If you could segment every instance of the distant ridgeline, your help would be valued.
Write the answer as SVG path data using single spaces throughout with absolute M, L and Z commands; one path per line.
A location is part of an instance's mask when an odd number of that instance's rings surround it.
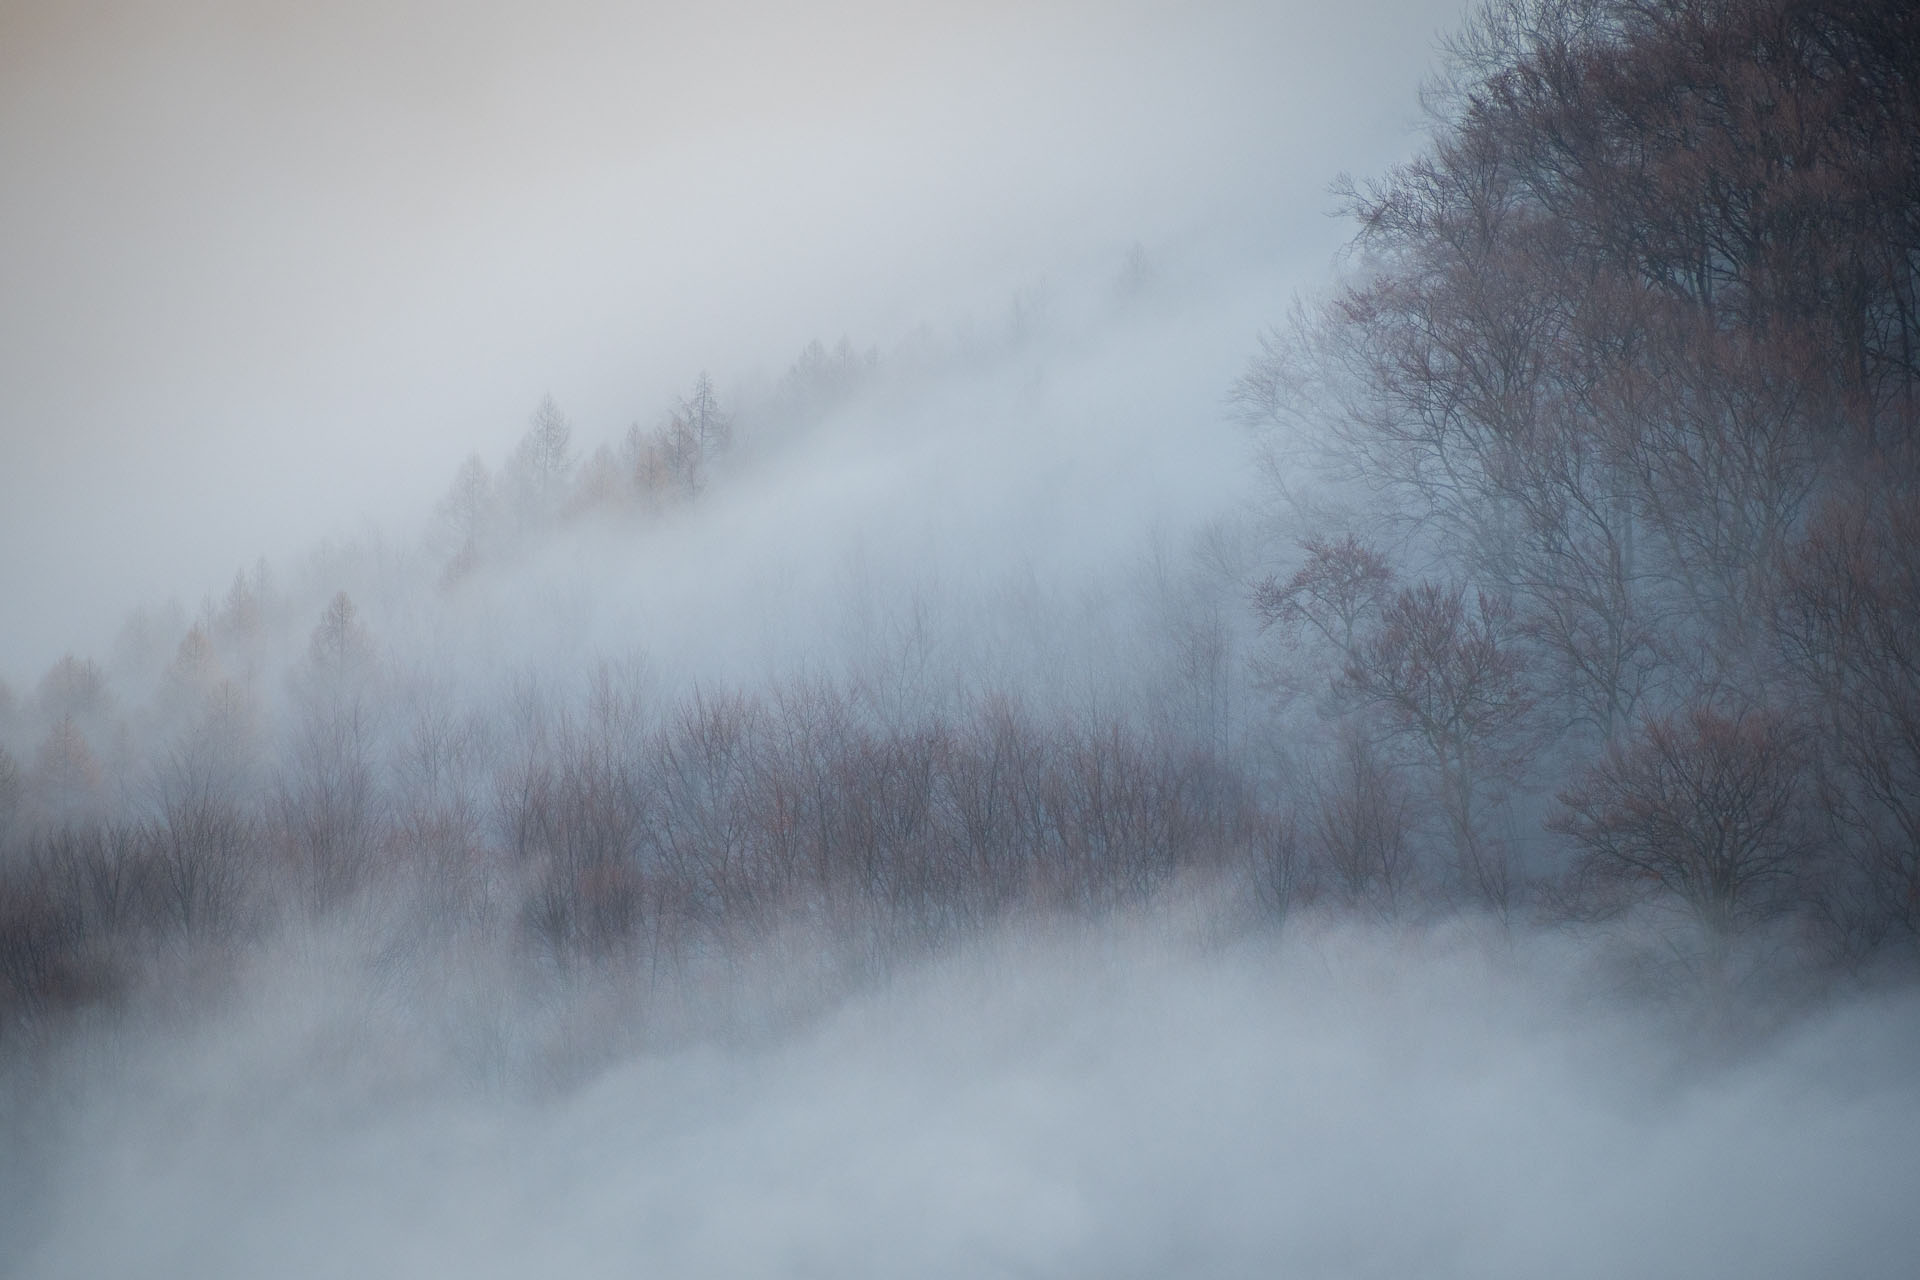
M 716 462 L 734 445 L 735 413 L 723 405 L 710 377 L 705 373 L 651 431 L 635 422 L 616 446 L 604 443 L 584 460 L 575 457 L 571 423 L 551 397 L 544 399 L 533 415 L 529 431 L 496 476 L 476 454 L 463 464 L 436 512 L 435 548 L 446 556 L 445 581 L 452 582 L 470 572 L 488 554 L 535 529 L 605 510 L 655 511 L 700 495 L 711 479 Z M 831 352 L 816 340 L 807 347 L 785 377 L 772 403 L 761 408 L 761 417 L 790 420 L 817 415 L 849 395 L 877 365 L 877 352 L 858 353 L 844 337 Z

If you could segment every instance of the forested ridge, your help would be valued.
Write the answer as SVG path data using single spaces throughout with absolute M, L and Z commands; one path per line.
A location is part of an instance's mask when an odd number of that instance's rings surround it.
M 739 686 L 658 687 L 620 657 L 584 663 L 571 679 L 465 689 L 457 654 L 423 672 L 447 636 L 418 626 L 593 530 L 593 547 L 645 558 L 680 511 L 715 500 L 754 448 L 805 448 L 807 424 L 885 381 L 907 358 L 812 346 L 777 387 L 730 399 L 705 374 L 667 411 L 589 453 L 549 399 L 510 459 L 464 464 L 417 548 L 364 547 L 340 559 L 360 582 L 404 580 L 424 604 L 386 633 L 350 589 L 288 589 L 262 564 L 190 618 L 139 614 L 115 656 L 67 658 L 0 707 L 0 1053 L 57 1036 L 67 1019 L 220 990 L 235 956 L 289 922 L 388 910 L 393 950 L 486 947 L 528 974 L 609 973 L 661 984 L 720 969 L 802 922 L 827 928 L 864 971 L 1023 912 L 1091 917 L 1203 882 L 1241 919 L 1285 924 L 1295 913 L 1589 930 L 1657 963 L 1663 985 L 1898 980 L 1910 974 L 1920 923 L 1920 125 L 1920 15 L 1894 0 L 1517 0 L 1483 9 L 1455 39 L 1430 97 L 1431 137 L 1403 168 L 1339 187 L 1357 229 L 1341 285 L 1273 332 L 1232 396 L 1269 479 L 1246 563 L 1223 556 L 1228 612 L 1181 619 L 1157 670 L 1095 707 L 1045 697 L 1046 683 L 926 674 L 940 650 L 896 618 L 871 662 Z

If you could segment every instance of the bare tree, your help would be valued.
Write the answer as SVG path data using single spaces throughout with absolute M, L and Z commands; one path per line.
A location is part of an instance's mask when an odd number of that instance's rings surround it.
M 280 773 L 275 810 L 277 830 L 301 891 L 310 905 L 323 908 L 337 904 L 361 887 L 374 867 L 384 827 L 384 798 L 375 766 L 373 716 L 365 701 L 353 697 L 308 704 L 294 729 L 289 755 Z
M 42 820 L 58 824 L 70 822 L 95 814 L 103 796 L 104 775 L 99 761 L 86 737 L 72 716 L 62 716 L 48 731 L 38 747 L 33 778 L 33 791 Z
M 1401 591 L 1385 609 L 1379 630 L 1359 647 L 1346 675 L 1352 693 L 1381 712 L 1389 732 L 1415 744 L 1435 781 L 1435 795 L 1451 836 L 1461 883 L 1483 901 L 1505 912 L 1512 893 L 1510 854 L 1489 820 L 1525 767 L 1531 740 L 1528 730 L 1533 698 L 1511 607 L 1480 593 L 1469 606 L 1467 588 L 1425 582 Z
M 473 453 L 461 464 L 447 493 L 441 500 L 436 512 L 436 518 L 445 539 L 444 553 L 448 556 L 445 577 L 451 582 L 470 571 L 481 555 L 494 517 L 495 496 L 492 478 L 481 458 Z
M 237 904 L 246 874 L 246 856 L 256 841 L 255 827 L 242 799 L 239 762 L 232 758 L 232 745 L 209 733 L 200 733 L 175 746 L 155 769 L 154 788 L 161 818 L 153 833 L 162 899 L 171 918 L 182 930 L 203 932 L 225 921 Z
M 1348 725 L 1339 730 L 1333 756 L 1326 770 L 1310 778 L 1306 808 L 1307 827 L 1319 856 L 1343 902 L 1389 916 L 1401 906 L 1415 880 L 1416 869 L 1411 841 L 1412 799 L 1404 783 L 1355 725 Z
M 517 446 L 508 467 L 520 506 L 519 514 L 522 522 L 547 520 L 559 511 L 566 494 L 566 485 L 573 467 L 572 424 L 549 394 L 544 397 L 530 419 L 529 429 Z
M 20 770 L 12 754 L 0 744 L 0 853 L 5 850 L 22 803 L 23 781 Z
M 652 432 L 644 432 L 637 422 L 630 428 L 622 450 L 636 490 L 645 497 L 658 498 L 672 492 L 690 498 L 705 489 L 711 464 L 733 445 L 733 418 L 723 407 L 708 375 L 702 372 L 689 396 L 679 400 L 664 424 Z
M 309 657 L 315 667 L 330 675 L 344 675 L 369 659 L 371 646 L 355 605 L 345 591 L 338 591 L 330 600 L 310 638 Z
M 1576 873 L 1589 889 L 1626 898 L 1642 895 L 1665 896 L 1682 903 L 1706 931 L 1716 964 L 1739 929 L 1791 906 L 1790 890 L 1811 851 L 1804 821 L 1805 794 L 1799 745 L 1790 725 L 1765 711 L 1731 715 L 1698 706 L 1681 715 L 1653 720 L 1630 742 L 1613 745 L 1581 782 L 1560 795 L 1562 810 L 1549 824 L 1570 839 L 1578 854 Z
M 1255 584 L 1252 604 L 1263 628 L 1281 636 L 1285 652 L 1275 660 L 1262 662 L 1262 682 L 1285 698 L 1313 689 L 1323 697 L 1337 687 L 1347 666 L 1358 656 L 1359 647 L 1391 597 L 1394 573 L 1385 556 L 1350 534 L 1336 541 L 1311 536 L 1301 544 L 1307 559 L 1284 583 L 1272 575 Z
M 36 702 L 41 714 L 49 721 L 69 719 L 92 724 L 110 708 L 106 674 L 96 661 L 69 653 L 63 656 L 45 673 L 37 689 Z
M 1283 584 L 1271 576 L 1255 586 L 1254 606 L 1264 624 L 1311 631 L 1334 648 L 1343 661 L 1352 660 L 1365 625 L 1376 618 L 1389 596 L 1394 574 L 1385 557 L 1350 534 L 1337 541 L 1309 537 L 1302 545 L 1307 554 L 1306 563 Z
M 1880 502 L 1856 495 L 1830 504 L 1784 567 L 1772 617 L 1787 669 L 1805 692 L 1803 715 L 1815 729 L 1820 747 L 1816 760 L 1823 809 L 1833 820 L 1832 839 L 1851 854 L 1851 873 L 1821 886 L 1843 932 L 1854 948 L 1870 948 L 1891 929 L 1920 939 L 1920 500 L 1892 494 Z

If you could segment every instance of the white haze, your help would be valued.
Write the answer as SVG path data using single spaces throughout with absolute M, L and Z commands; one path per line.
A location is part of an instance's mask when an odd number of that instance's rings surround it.
M 1297 922 L 1286 938 L 1221 936 L 1179 911 L 1093 931 L 1023 928 L 864 988 L 816 1018 L 793 1016 L 794 990 L 823 982 L 825 960 L 802 951 L 707 982 L 702 1028 L 661 1035 L 635 989 L 505 994 L 458 966 L 394 971 L 365 939 L 314 938 L 263 962 L 233 1009 L 184 1033 L 139 1039 L 102 1032 L 60 1063 L 62 1103 L 46 1104 L 16 1260 L 21 1277 L 146 1276 L 1118 1276 L 1743 1277 L 1907 1275 L 1919 1236 L 1909 1206 L 1920 1168 L 1919 1012 L 1910 995 L 1846 1004 L 1726 1048 L 1725 1030 L 1695 1036 L 1688 1003 L 1657 1010 L 1615 999 L 1590 950 L 1543 938 L 1504 943 L 1468 930 L 1383 932 Z M 611 1026 L 648 1028 L 624 1046 Z
M 82 8 L 31 0 L 0 18 L 0 516 L 0 671 L 24 683 L 64 650 L 100 651 L 131 601 L 177 594 L 189 607 L 263 552 L 279 563 L 320 536 L 416 520 L 471 448 L 498 459 L 544 392 L 558 396 L 589 441 L 613 436 L 710 368 L 720 379 L 773 375 L 812 337 L 890 347 L 919 326 L 996 328 L 1020 292 L 1115 272 L 1131 245 L 1220 299 L 1221 335 L 1198 365 L 1185 345 L 1150 360 L 1144 375 L 1184 411 L 1159 426 L 1189 435 L 1213 425 L 1222 380 L 1295 281 L 1315 282 L 1343 232 L 1327 217 L 1326 183 L 1340 169 L 1374 170 L 1410 147 L 1415 88 L 1457 3 L 1403 3 L 1332 10 L 1309 4 L 773 5 L 341 5 L 118 2 Z

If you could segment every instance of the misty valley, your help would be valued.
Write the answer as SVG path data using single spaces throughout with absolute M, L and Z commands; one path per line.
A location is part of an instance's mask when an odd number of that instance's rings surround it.
M 1920 15 L 1895 0 L 1494 0 L 1443 38 L 1411 155 L 1332 189 L 1351 241 L 1318 291 L 1268 297 L 1269 269 L 1220 264 L 1179 239 L 1088 248 L 992 304 L 809 342 L 770 369 L 721 351 L 611 417 L 534 389 L 502 449 L 480 440 L 411 521 L 367 523 L 287 557 L 236 546 L 231 583 L 197 601 L 135 599 L 112 641 L 0 680 L 0 1276 L 1907 1276 L 1920 1249 L 1920 340 Z

